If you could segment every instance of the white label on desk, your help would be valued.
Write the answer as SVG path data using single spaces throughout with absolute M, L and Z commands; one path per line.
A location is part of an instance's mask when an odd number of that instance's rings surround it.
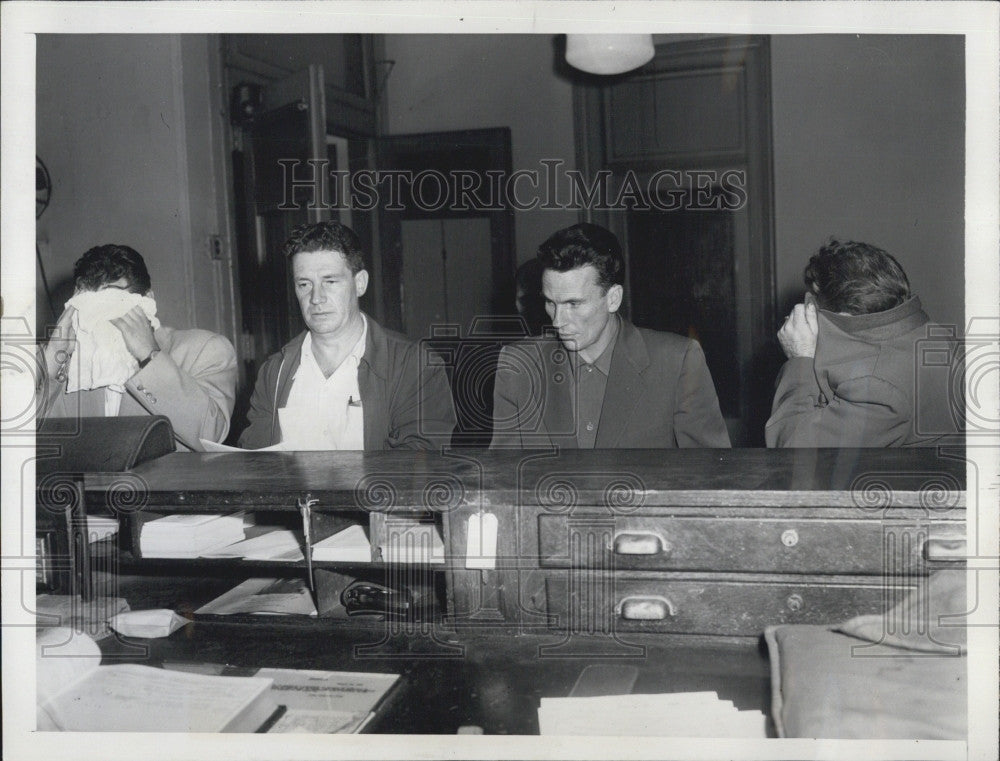
M 468 521 L 467 534 L 467 547 L 465 567 L 469 569 L 494 569 L 496 565 L 496 552 L 498 528 L 498 523 L 496 515 L 491 513 L 478 513 L 471 516 Z

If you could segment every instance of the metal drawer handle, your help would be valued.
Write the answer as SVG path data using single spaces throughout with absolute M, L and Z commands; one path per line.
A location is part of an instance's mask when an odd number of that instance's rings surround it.
M 926 540 L 923 546 L 923 555 L 925 559 L 932 561 L 963 561 L 968 558 L 966 537 L 952 536 L 933 537 Z
M 618 607 L 621 618 L 628 620 L 664 620 L 675 615 L 674 605 L 664 597 L 654 596 L 652 597 L 629 597 L 622 600 Z
M 613 542 L 613 550 L 615 554 L 624 555 L 655 555 L 667 552 L 669 547 L 661 537 L 652 533 L 620 533 L 615 536 Z

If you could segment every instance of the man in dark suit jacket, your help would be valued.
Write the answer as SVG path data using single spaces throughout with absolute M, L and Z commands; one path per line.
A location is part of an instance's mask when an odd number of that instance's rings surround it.
M 698 342 L 677 335 L 637 328 L 617 313 L 623 298 L 624 264 L 620 243 L 610 231 L 594 224 L 581 224 L 556 232 L 539 248 L 538 257 L 543 266 L 542 285 L 547 310 L 558 338 L 528 339 L 506 346 L 500 356 L 495 383 L 493 448 L 549 447 L 598 448 L 730 447 L 730 442 L 713 383 Z

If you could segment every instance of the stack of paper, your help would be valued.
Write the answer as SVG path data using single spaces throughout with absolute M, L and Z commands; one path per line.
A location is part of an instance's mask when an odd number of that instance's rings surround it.
M 313 559 L 317 561 L 333 561 L 366 563 L 371 562 L 371 546 L 364 529 L 359 525 L 355 524 L 313 545 Z
M 692 693 L 643 694 L 591 697 L 541 698 L 538 714 L 540 735 L 561 735 L 716 737 L 766 738 L 766 715 L 760 711 L 739 711 L 731 702 L 720 700 L 715 692 Z
M 88 539 L 90 543 L 100 541 L 117 534 L 119 527 L 117 519 L 112 517 L 94 516 L 88 515 L 86 518 L 86 524 Z
M 230 515 L 210 514 L 174 514 L 145 523 L 142 527 L 140 537 L 140 553 L 145 557 L 193 558 L 244 539 L 244 518 L 242 512 Z
M 379 546 L 383 561 L 389 563 L 445 563 L 444 543 L 439 528 L 432 520 L 428 521 L 415 518 L 390 517 L 385 523 L 385 539 Z
M 273 529 L 257 536 L 217 549 L 202 553 L 202 557 L 216 557 L 239 558 L 250 560 L 264 560 L 293 562 L 304 560 L 302 533 L 286 529 Z
M 279 615 L 297 615 L 318 616 L 311 592 L 302 578 L 293 578 L 250 578 L 195 611 L 196 614 L 228 615 L 245 613 Z

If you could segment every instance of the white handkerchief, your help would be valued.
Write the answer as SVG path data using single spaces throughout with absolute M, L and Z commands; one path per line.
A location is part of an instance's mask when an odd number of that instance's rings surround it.
M 98 291 L 86 291 L 75 294 L 65 305 L 76 308 L 72 320 L 76 336 L 76 346 L 69 368 L 67 392 L 106 387 L 119 391 L 124 391 L 124 383 L 138 371 L 138 363 L 128 350 L 121 332 L 110 320 L 123 316 L 136 306 L 140 306 L 155 330 L 160 326 L 156 313 L 156 302 L 151 298 L 116 288 L 108 288 Z

